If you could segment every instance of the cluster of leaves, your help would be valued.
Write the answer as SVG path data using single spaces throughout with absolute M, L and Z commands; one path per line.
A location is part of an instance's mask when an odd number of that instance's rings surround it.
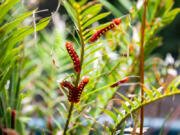
M 23 125 L 19 118 L 21 114 L 21 101 L 23 100 L 24 96 L 20 91 L 24 88 L 25 82 L 23 82 L 27 77 L 30 69 L 27 68 L 28 61 L 29 61 L 28 57 L 24 57 L 24 45 L 23 40 L 26 36 L 32 34 L 30 33 L 34 33 L 34 26 L 23 26 L 22 23 L 26 18 L 32 15 L 33 15 L 33 11 L 24 13 L 20 15 L 19 16 L 20 12 L 18 10 L 18 16 L 17 14 L 13 14 L 14 11 L 18 9 L 20 0 L 6 0 L 0 3 L 0 9 L 1 14 L 0 19 L 0 121 L 1 129 L 0 134 L 2 134 L 2 129 L 5 128 L 16 128 L 17 130 L 20 134 L 24 134 L 23 131 L 24 133 Z M 45 18 L 41 20 L 40 20 L 38 24 L 36 26 L 36 31 L 38 31 L 44 28 L 49 22 L 49 18 Z M 17 125 L 16 127 L 12 127 L 11 111 L 12 113 L 14 109 L 15 110 L 17 111 L 16 116 Z

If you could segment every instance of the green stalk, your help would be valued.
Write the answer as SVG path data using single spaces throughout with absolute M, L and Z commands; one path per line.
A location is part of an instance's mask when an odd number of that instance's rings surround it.
M 70 120 L 73 109 L 74 105 L 74 103 L 71 103 L 69 111 L 67 120 L 65 126 L 63 135 L 66 135 L 66 131 L 67 131 Z
M 81 44 L 82 49 L 81 47 L 80 63 L 80 67 L 82 70 L 82 67 L 84 59 L 84 55 L 85 43 L 84 41 L 82 29 L 81 25 L 80 12 L 78 8 L 77 9 L 74 7 L 77 13 L 78 26 L 80 38 Z M 66 135 L 66 131 L 67 132 L 71 117 L 74 106 L 74 103 L 71 103 L 70 108 L 68 113 L 68 117 L 66 122 L 64 130 L 63 135 Z M 75 85 L 75 88 L 77 88 L 80 80 L 81 72 L 80 70 L 80 73 L 77 74 Z

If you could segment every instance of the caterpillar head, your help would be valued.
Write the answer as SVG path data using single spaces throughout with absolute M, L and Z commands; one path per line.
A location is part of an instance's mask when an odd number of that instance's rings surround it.
M 112 21 L 112 22 L 116 24 L 117 25 L 118 25 L 122 22 L 121 18 L 117 18 Z

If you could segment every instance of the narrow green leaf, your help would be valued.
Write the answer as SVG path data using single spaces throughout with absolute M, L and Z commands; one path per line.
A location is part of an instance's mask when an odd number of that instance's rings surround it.
M 105 113 L 111 117 L 114 121 L 115 122 L 117 123 L 118 122 L 117 119 L 116 114 L 115 114 L 111 111 L 101 108 Z
M 136 106 L 140 105 L 141 103 L 141 102 L 138 98 L 134 97 L 134 99 L 137 104 Z
M 76 25 L 78 24 L 77 21 L 78 23 L 77 19 L 77 15 L 75 9 L 65 0 L 61 1 L 63 2 L 64 6 L 66 9 L 68 13 L 71 17 L 73 21 Z
M 121 93 L 117 92 L 117 94 L 121 97 L 127 102 L 131 105 L 132 108 L 135 108 L 135 106 L 132 101 L 131 101 L 123 95 Z
M 9 68 L 7 69 L 5 70 L 7 70 L 4 74 L 0 81 L 0 93 L 2 91 L 5 86 L 5 85 L 11 74 L 11 69 Z
M 92 6 L 85 10 L 82 14 L 83 19 L 82 20 L 82 24 L 83 24 L 89 20 L 89 19 L 94 17 L 95 16 L 99 13 L 100 13 L 100 12 L 102 8 L 102 4 L 96 4 Z
M 87 46 L 85 49 L 85 52 L 90 49 L 96 46 L 97 46 L 97 45 L 102 43 L 102 41 L 98 41 L 100 42 L 97 42 Z
M 1 13 L 0 18 L 0 24 L 2 22 L 4 17 L 11 8 L 21 0 L 7 0 L 2 4 L 0 6 L 0 15 Z
M 159 135 L 163 135 L 165 127 L 166 124 L 168 120 L 171 116 L 173 112 L 172 109 L 167 115 L 161 127 L 161 129 Z
M 96 58 L 93 58 L 84 64 L 83 64 L 82 68 L 86 68 L 85 67 L 98 59 L 100 58 L 98 57 L 94 57 Z
M 155 87 L 152 87 L 152 90 L 155 91 L 156 95 L 159 97 L 162 95 Z
M 81 77 L 85 76 L 91 72 L 95 71 L 94 67 L 93 69 L 90 69 L 85 72 L 81 74 Z
M 6 120 L 7 124 L 6 122 L 6 128 L 11 128 L 11 111 L 12 111 L 10 107 L 8 107 L 6 111 L 7 122 Z
M 113 110 L 115 110 L 115 112 L 121 116 L 122 119 L 124 116 L 123 114 L 114 107 L 113 108 L 112 106 Z
M 145 59 L 148 59 L 148 57 L 152 52 L 153 50 L 159 46 L 162 40 L 162 38 L 155 38 L 153 39 L 148 41 L 145 46 L 144 49 L 144 55 Z
M 89 96 L 100 91 L 110 87 L 111 85 L 115 83 L 115 82 L 111 84 L 109 84 L 100 88 L 94 90 L 84 95 L 82 98 L 88 97 Z
M 97 47 L 97 48 L 88 53 L 83 57 L 86 58 L 91 55 L 103 48 L 104 47 Z
M 96 16 L 86 22 L 82 27 L 83 30 L 89 26 L 90 25 L 97 21 L 98 21 L 104 18 L 110 14 L 108 11 L 107 13 L 103 13 Z
M 153 92 L 145 88 L 144 89 L 145 93 L 146 92 L 150 99 L 153 99 L 154 97 Z
M 108 10 L 112 12 L 112 14 L 113 14 L 117 17 L 119 17 L 123 15 L 119 10 L 120 9 L 118 9 L 106 0 L 99 0 Z
M 82 13 L 82 17 L 84 17 L 88 15 L 93 15 L 91 16 L 95 15 L 100 12 L 102 8 L 102 4 L 96 4 L 88 8 Z
M 13 60 L 11 59 L 15 57 L 13 56 L 15 56 L 22 50 L 23 46 L 22 44 L 21 46 L 20 46 L 16 48 L 12 49 L 12 51 L 11 51 L 6 55 L 4 55 L 4 56 L 0 58 L 0 66 L 6 67 L 10 65 L 8 64 Z M 2 58 L 3 58 L 3 59 L 2 60 Z
M 123 126 L 120 131 L 119 135 L 124 135 L 124 130 L 126 126 L 126 123 L 124 121 Z
M 0 34 L 1 32 L 0 37 L 1 39 L 4 35 L 5 36 L 14 29 L 25 19 L 29 16 L 33 14 L 33 11 L 32 11 L 25 13 L 18 17 L 13 21 L 9 23 L 7 23 L 1 27 L 0 28 Z
M 124 102 L 122 105 L 122 106 L 124 110 L 128 113 L 130 113 L 130 109 L 128 107 Z
M 124 0 L 126 1 L 122 0 L 118 0 L 120 4 L 121 3 L 127 10 L 130 10 L 132 6 L 131 1 L 129 0 Z
M 180 8 L 175 8 L 177 9 L 174 9 L 169 12 L 163 16 L 162 21 L 163 24 L 166 25 L 170 23 L 174 20 L 178 13 L 180 13 Z
M 88 0 L 81 0 L 79 3 L 79 5 L 83 6 L 86 2 L 87 3 Z
M 13 47 L 17 42 L 21 42 L 25 36 L 29 35 L 33 33 L 34 33 L 34 29 L 33 26 L 26 26 L 28 27 L 24 27 L 18 30 L 11 34 L 11 36 L 10 36 L 4 41 L 3 42 L 1 45 L 3 45 L 5 47 L 4 50 L 0 50 L 1 54 L 0 52 L 0 57 L 5 54 L 6 50 L 8 50 L 12 48 L 13 48 Z M 46 18 L 45 18 L 41 20 L 40 20 L 38 24 L 36 24 L 36 31 L 38 31 L 42 29 L 47 26 L 50 20 L 50 18 L 48 17 Z M 2 53 L 3 52 L 5 53 Z

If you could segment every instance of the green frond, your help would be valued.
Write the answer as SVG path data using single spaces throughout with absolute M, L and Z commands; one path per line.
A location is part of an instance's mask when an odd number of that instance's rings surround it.
M 2 49 L 0 51 L 0 60 L 3 61 L 4 61 L 4 59 L 8 54 L 9 52 L 10 54 L 10 50 L 12 50 L 15 44 L 22 41 L 24 37 L 32 33 L 34 33 L 34 29 L 33 26 L 26 26 L 28 27 L 24 27 L 12 32 L 10 36 L 6 39 L 0 43 L 0 46 L 2 46 Z M 38 31 L 44 28 L 49 22 L 49 18 L 44 18 L 46 19 L 43 19 L 38 23 L 36 27 L 37 27 L 37 31 Z M 0 64 L 3 65 L 3 63 Z
M 84 68 L 95 61 L 99 59 L 99 57 L 94 57 L 96 58 L 93 58 L 88 61 L 84 64 L 83 64 L 82 68 Z
M 62 1 L 68 13 L 71 17 L 76 26 L 77 26 L 78 22 L 77 18 L 77 14 L 74 8 L 75 7 L 71 7 L 73 6 L 71 5 L 66 1 L 68 0 L 64 0 Z M 73 3 L 73 2 L 72 1 L 72 3 Z
M 144 90 L 149 98 L 152 99 L 153 99 L 154 95 L 154 93 L 152 91 L 145 88 L 144 89 Z
M 113 5 L 106 0 L 98 0 L 103 4 L 104 4 L 105 7 L 110 11 L 117 17 L 119 17 L 123 15 L 119 10 L 120 9 L 118 9 Z
M 88 51 L 89 49 L 93 50 L 91 49 L 102 43 L 102 41 L 98 41 L 100 42 L 97 42 L 87 46 L 85 49 L 85 51 Z
M 82 30 L 85 30 L 87 27 L 95 22 L 100 20 L 106 17 L 111 13 L 109 12 L 107 13 L 103 13 L 96 16 L 84 23 L 82 27 Z
M 114 120 L 115 124 L 116 123 L 118 122 L 117 115 L 113 113 L 113 112 L 106 109 L 104 109 L 102 108 L 103 111 Z
M 136 106 L 131 102 L 133 101 L 131 101 L 123 95 L 121 93 L 117 92 L 117 94 L 121 97 L 127 102 L 131 105 L 132 109 L 133 108 Z
M 84 58 L 86 58 L 100 50 L 103 49 L 103 46 L 99 47 L 98 47 L 92 50 L 85 55 Z
M 4 37 L 17 27 L 22 21 L 28 17 L 33 14 L 33 11 L 32 11 L 25 13 L 15 19 L 14 21 L 7 23 L 1 27 L 0 26 L 0 31 L 1 35 L 0 33 L 0 39 L 2 39 Z
M 50 20 L 50 18 L 41 19 L 36 25 L 36 31 L 34 30 L 34 26 L 23 26 L 23 21 L 34 13 L 33 11 L 28 12 L 24 13 L 19 16 L 13 15 L 14 11 L 13 10 L 15 6 L 21 0 L 6 0 L 1 3 L 0 7 L 0 11 L 1 15 L 0 18 L 0 48 L 0 104 L 1 110 L 4 110 L 4 112 L 0 112 L 1 118 L 4 125 L 9 128 L 9 120 L 11 117 L 6 115 L 12 110 L 10 109 L 14 109 L 21 113 L 21 103 L 24 97 L 23 94 L 20 93 L 26 82 L 27 85 L 27 80 L 22 80 L 20 79 L 24 79 L 35 69 L 31 68 L 33 67 L 31 64 L 31 67 L 25 70 L 24 69 L 26 66 L 28 59 L 27 57 L 22 54 L 24 50 L 24 41 L 23 43 L 24 37 L 25 37 L 37 31 L 41 30 L 47 26 Z M 23 124 L 17 119 L 18 126 L 16 128 L 16 132 L 17 130 L 20 134 L 24 134 Z M 5 111 L 8 110 L 7 114 Z M 11 16 L 10 20 L 9 16 Z M 11 20 L 13 21 L 8 21 Z
M 0 5 L 0 14 L 1 12 L 0 19 L 0 25 L 2 23 L 4 18 L 10 9 L 21 0 L 6 0 L 5 2 Z
M 142 104 L 140 101 L 140 99 L 134 98 L 134 101 L 132 102 L 128 100 L 128 99 L 123 96 L 122 95 L 120 96 L 124 98 L 123 99 L 129 103 L 129 106 L 127 106 L 124 102 L 122 105 L 123 110 L 127 111 L 125 112 L 127 113 L 123 114 L 123 117 L 121 114 L 121 118 L 120 120 L 116 126 L 113 131 L 113 135 L 115 132 L 115 131 L 119 129 L 121 125 L 130 115 L 134 113 L 143 106 L 145 106 L 151 103 L 164 98 L 166 97 L 175 95 L 180 94 L 180 90 L 176 87 L 175 89 L 175 87 L 171 88 L 175 83 L 179 83 L 180 81 L 178 80 L 180 77 L 180 76 L 178 77 L 169 85 L 169 89 L 170 89 L 168 93 L 167 92 L 163 93 L 161 93 L 157 90 L 159 89 L 153 88 L 153 90 L 152 91 L 145 89 L 145 94 L 146 94 L 148 95 L 144 98 L 146 99 Z M 116 111 L 117 114 L 117 109 L 115 109 Z M 147 98 L 147 96 L 149 97 L 151 98 Z M 119 111 L 118 115 L 120 113 Z
M 165 25 L 169 24 L 174 20 L 178 13 L 180 13 L 180 8 L 176 8 L 178 9 L 174 9 L 169 12 L 165 15 L 164 16 L 162 19 L 162 23 Z
M 121 116 L 119 117 L 123 117 L 123 113 L 119 111 L 119 110 L 114 107 L 112 107 L 113 110 L 119 115 Z
M 86 39 L 94 33 L 90 31 L 93 31 L 94 29 L 92 30 L 86 29 L 95 22 L 100 20 L 104 18 L 110 14 L 109 12 L 105 13 L 101 13 L 102 5 L 103 4 L 91 4 L 91 2 L 87 3 L 86 4 L 86 1 L 79 2 L 81 3 L 74 1 L 76 0 L 70 1 L 69 2 L 64 0 L 63 1 L 64 5 L 66 8 L 66 9 L 72 18 L 72 19 L 75 23 L 79 30 L 81 40 L 83 39 L 83 41 L 82 41 L 84 45 L 88 42 L 84 40 Z M 102 26 L 101 27 L 102 29 Z
M 88 0 L 82 0 L 78 3 L 82 6 L 86 3 L 87 3 Z
M 95 68 L 91 68 L 93 69 L 89 69 L 85 71 L 85 72 L 81 74 L 81 77 L 88 75 L 89 73 L 95 70 Z
M 100 12 L 102 8 L 102 4 L 96 4 L 84 10 L 82 14 L 81 15 L 83 19 L 82 21 L 83 23 L 87 21 L 87 19 L 84 19 L 89 16 L 91 16 L 88 18 L 90 18 L 96 15 Z

